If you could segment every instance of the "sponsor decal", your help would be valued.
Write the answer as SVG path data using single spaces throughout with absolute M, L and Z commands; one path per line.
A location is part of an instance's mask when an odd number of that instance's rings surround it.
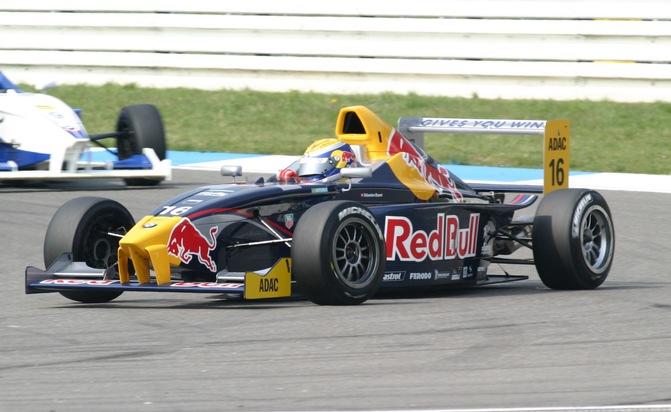
M 430 280 L 433 278 L 433 274 L 430 272 L 411 272 L 409 275 L 409 280 Z
M 179 288 L 241 288 L 245 285 L 241 283 L 227 283 L 205 282 L 177 282 L 170 285 L 170 287 Z
M 39 284 L 68 285 L 104 286 L 120 284 L 120 280 L 103 280 L 81 279 L 47 279 L 39 282 Z M 205 282 L 187 282 L 181 281 L 170 284 L 169 286 L 175 288 L 224 288 L 228 289 L 235 288 L 243 288 L 244 284 L 240 283 L 227 283 Z
M 568 144 L 567 146 L 567 141 L 566 137 L 550 137 L 548 140 L 548 150 L 550 151 L 561 150 L 567 150 Z
M 284 220 L 285 226 L 287 229 L 291 229 L 294 225 L 294 215 L 292 214 L 288 214 L 284 216 Z
M 510 128 L 514 129 L 518 128 L 523 129 L 544 129 L 546 122 L 542 121 L 497 120 L 475 119 L 447 119 L 443 118 L 437 119 L 429 118 L 424 120 L 419 124 L 424 127 L 430 126 L 437 127 L 464 128 L 476 128 L 489 129 Z
M 291 296 L 291 260 L 288 258 L 282 258 L 265 274 L 260 274 L 253 272 L 247 272 L 245 275 L 245 280 L 244 299 L 250 299 L 273 298 Z
M 361 197 L 364 198 L 382 198 L 384 194 L 380 193 L 361 193 Z
M 326 187 L 318 187 L 320 188 L 315 188 L 311 189 L 311 193 L 323 193 L 328 192 L 328 188 Z
M 572 235 L 575 239 L 579 236 L 580 232 L 580 221 L 583 211 L 589 202 L 590 203 L 592 201 L 592 197 L 589 193 L 581 199 L 577 206 L 573 217 L 572 224 Z
M 450 278 L 451 276 L 450 272 L 439 272 L 436 268 L 435 273 L 435 279 L 443 279 Z
M 383 277 L 383 281 L 401 281 L 405 280 L 405 272 L 403 271 L 397 271 L 393 272 L 385 272 Z
M 44 284 L 67 285 L 79 285 L 100 286 L 104 286 L 119 283 L 119 280 L 110 280 L 72 279 L 47 279 L 39 282 L 39 284 Z
M 382 237 L 382 232 L 375 219 L 374 216 L 365 209 L 358 207 L 350 207 L 342 210 L 338 215 L 338 219 L 341 220 L 347 216 L 351 214 L 356 213 L 363 215 L 369 219 L 373 224 L 380 237 Z
M 215 197 L 224 197 L 228 195 L 232 191 L 220 190 L 205 190 L 207 191 L 200 192 L 196 195 L 202 196 Z
M 461 228 L 459 216 L 440 213 L 436 215 L 436 228 L 428 233 L 423 230 L 415 230 L 410 219 L 402 216 L 387 216 L 385 227 L 386 255 L 387 260 L 394 260 L 419 262 L 429 259 L 433 261 L 472 257 L 476 255 L 478 229 L 480 217 L 479 213 L 470 213 L 468 227 Z
M 183 218 L 175 226 L 171 232 L 168 243 L 168 253 L 180 259 L 183 263 L 187 264 L 191 262 L 192 258 L 196 257 L 200 263 L 207 267 L 211 272 L 217 272 L 217 267 L 216 263 L 210 256 L 210 252 L 216 248 L 216 234 L 218 227 L 214 226 L 209 229 L 209 239 L 202 235 L 193 223 L 188 218 Z
M 279 292 L 279 278 L 260 278 L 259 283 L 258 293 L 266 293 L 273 292 L 275 293 Z

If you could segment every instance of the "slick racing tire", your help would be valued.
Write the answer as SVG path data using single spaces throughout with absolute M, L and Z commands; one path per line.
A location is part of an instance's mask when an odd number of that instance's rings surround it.
M 551 192 L 542 199 L 535 216 L 532 233 L 533 255 L 538 274 L 543 283 L 549 288 L 563 290 L 582 290 L 598 288 L 607 277 L 613 261 L 615 245 L 615 233 L 610 210 L 604 198 L 596 191 L 580 189 L 565 189 Z
M 44 260 L 46 268 L 56 259 L 64 253 L 72 253 L 74 262 L 84 262 L 90 267 L 104 269 L 114 266 L 117 262 L 117 252 L 120 237 L 109 233 L 124 235 L 134 224 L 134 220 L 128 210 L 118 202 L 108 199 L 96 197 L 82 197 L 70 200 L 59 208 L 53 217 L 47 229 L 44 245 Z M 65 298 L 84 303 L 101 303 L 108 302 L 120 296 L 123 292 L 115 291 L 84 291 L 74 290 L 60 292 Z
M 292 272 L 298 288 L 314 303 L 322 305 L 354 305 L 363 303 L 376 293 L 383 278 L 385 263 L 385 244 L 382 232 L 371 212 L 363 206 L 355 202 L 347 201 L 329 201 L 310 207 L 298 221 L 292 240 Z
M 117 138 L 117 142 L 118 156 L 121 161 L 134 155 L 141 154 L 144 147 L 153 149 L 160 160 L 166 159 L 166 140 L 164 127 L 162 119 L 158 110 L 154 105 L 148 104 L 139 104 L 124 107 L 119 114 L 115 131 L 124 133 L 123 137 Z M 162 179 L 132 178 L 125 179 L 126 185 L 139 186 L 152 186 L 157 185 Z

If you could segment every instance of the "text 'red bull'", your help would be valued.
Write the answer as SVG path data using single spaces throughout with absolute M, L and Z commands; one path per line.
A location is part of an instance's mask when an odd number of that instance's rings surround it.
M 216 239 L 217 225 L 209 229 L 210 240 L 203 236 L 200 232 L 190 220 L 186 218 L 182 218 L 178 224 L 174 226 L 170 235 L 168 243 L 168 253 L 178 258 L 183 262 L 187 264 L 191 262 L 193 256 L 197 257 L 199 262 L 208 268 L 211 272 L 217 272 L 217 267 L 216 263 L 210 256 L 210 252 L 214 250 L 216 246 Z
M 436 215 L 436 228 L 428 233 L 423 230 L 414 230 L 412 222 L 409 218 L 400 216 L 387 216 L 385 227 L 386 255 L 387 260 L 409 261 L 420 262 L 426 259 L 434 260 L 451 260 L 457 258 L 462 259 L 475 256 L 477 249 L 477 242 L 480 213 L 470 214 L 468 227 L 460 228 L 459 216 L 440 213 Z

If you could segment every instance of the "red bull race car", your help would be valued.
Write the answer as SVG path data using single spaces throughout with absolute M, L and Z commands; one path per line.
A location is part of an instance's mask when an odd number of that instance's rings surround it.
M 109 302 L 126 291 L 215 293 L 242 299 L 280 298 L 299 294 L 320 305 L 350 305 L 363 303 L 381 290 L 425 287 L 476 286 L 529 279 L 525 276 L 489 271 L 491 265 L 534 265 L 542 282 L 551 289 L 593 289 L 604 283 L 613 262 L 615 234 L 609 207 L 601 194 L 589 189 L 568 189 L 569 121 L 531 121 L 431 118 L 401 118 L 397 129 L 364 106 L 341 108 L 336 123 L 335 138 L 316 141 L 295 163 L 273 175 L 250 182 L 235 182 L 241 167 L 222 167 L 222 175 L 233 176 L 232 182 L 193 189 L 157 206 L 136 223 L 126 207 L 111 199 L 86 197 L 70 200 L 56 212 L 47 230 L 44 247 L 45 271 L 31 266 L 25 270 L 26 293 L 58 292 L 75 302 Z M 530 186 L 464 182 L 422 150 L 425 132 L 521 134 L 539 135 L 544 139 L 544 185 Z M 532 206 L 543 195 L 533 217 L 521 217 L 516 213 Z M 521 248 L 532 251 L 521 258 L 514 253 Z

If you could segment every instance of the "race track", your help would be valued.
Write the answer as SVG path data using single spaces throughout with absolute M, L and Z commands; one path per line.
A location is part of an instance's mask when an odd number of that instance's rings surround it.
M 206 295 L 174 294 L 125 294 L 111 304 L 79 305 L 56 294 L 24 295 L 23 276 L 26 265 L 42 266 L 42 244 L 47 224 L 59 205 L 74 197 L 88 195 L 109 197 L 124 203 L 138 220 L 159 202 L 191 187 L 224 180 L 216 172 L 176 170 L 174 180 L 150 189 L 128 189 L 119 181 L 61 183 L 14 188 L 0 185 L 0 215 L 2 234 L 2 309 L 0 313 L 0 411 L 72 411 L 363 410 L 523 408 L 573 407 L 671 404 L 671 259 L 667 250 L 671 244 L 671 225 L 668 220 L 671 194 L 608 191 L 602 192 L 612 208 L 617 238 L 615 262 L 608 281 L 598 290 L 557 292 L 546 289 L 532 271 L 512 268 L 516 273 L 531 274 L 531 281 L 458 291 L 415 294 L 411 296 L 383 296 L 356 307 L 322 307 L 303 301 L 253 303 L 228 301 Z

